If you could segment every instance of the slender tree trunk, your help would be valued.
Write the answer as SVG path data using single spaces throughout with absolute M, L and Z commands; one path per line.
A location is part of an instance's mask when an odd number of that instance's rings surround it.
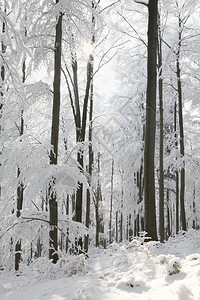
M 94 56 L 92 52 L 91 60 L 92 58 L 91 65 L 91 78 L 90 97 L 90 103 L 89 108 L 90 106 L 89 115 L 89 161 L 88 168 L 89 178 L 89 182 L 88 182 L 91 189 L 92 172 L 93 166 L 93 153 L 92 138 L 93 122 L 92 124 L 93 116 L 93 74 Z M 90 203 L 91 205 L 90 193 L 89 189 L 87 189 L 86 202 L 86 220 L 85 224 L 87 228 L 89 228 L 90 218 Z M 86 237 L 85 235 L 85 240 L 84 247 L 85 251 L 88 251 L 89 243 L 89 235 L 87 235 Z M 93 16 L 92 17 L 92 27 L 94 31 L 95 20 Z M 95 42 L 94 32 L 92 35 L 92 46 Z
M 96 202 L 95 208 L 95 212 L 96 226 L 96 236 L 95 234 L 96 238 L 96 247 L 99 247 L 99 230 L 100 226 L 99 222 L 100 224 L 99 220 L 100 222 L 99 215 L 99 207 L 97 203 Z
M 1 94 L 1 98 L 3 98 L 4 93 L 3 92 L 3 83 L 5 79 L 5 67 L 3 63 L 1 66 L 1 82 L 0 86 L 1 90 L 0 96 Z M 1 51 L 2 55 L 5 54 L 6 50 L 6 45 L 5 47 L 4 41 L 1 41 Z M 3 22 L 2 25 L 2 37 L 4 36 L 5 32 L 5 22 Z M 0 108 L 1 110 L 3 106 L 3 102 L 2 100 L 4 99 L 1 99 L 0 104 Z M 6 12 L 6 9 L 5 10 Z
M 5 67 L 3 63 L 2 64 L 0 70 L 1 70 L 0 73 L 0 80 L 1 78 L 0 83 L 0 118 L 2 117 L 2 113 L 3 103 L 4 102 L 3 99 L 4 93 L 3 93 L 5 77 Z M 4 52 L 5 54 L 6 48 L 4 44 L 4 42 L 2 39 L 1 44 L 1 52 L 3 56 Z M 4 36 L 5 32 L 5 22 L 3 22 L 2 25 L 2 37 Z M 1 198 L 1 190 L 2 186 L 1 185 L 1 181 L 0 184 L 0 200 Z M 0 126 L 0 135 L 2 130 L 1 125 Z M 1 149 L 0 151 L 0 156 L 1 154 Z M 6 9 L 5 10 L 6 12 Z
M 118 239 L 118 209 L 116 212 L 116 232 L 115 239 L 118 244 L 119 237 Z
M 160 17 L 158 14 L 158 20 L 159 24 L 158 31 L 158 67 L 159 83 L 158 81 L 159 87 L 159 103 L 160 123 L 160 134 L 159 163 L 159 227 L 160 241 L 163 242 L 164 240 L 164 178 L 163 157 L 163 88 L 162 67 L 162 41 L 160 25 Z
M 170 214 L 169 197 L 169 189 L 167 189 L 167 238 L 171 236 L 171 229 L 170 231 L 171 226 L 169 225 L 171 225 Z
M 21 182 L 18 183 L 17 192 L 17 218 L 19 218 L 21 214 L 22 207 L 23 201 L 23 194 L 24 190 L 23 183 Z M 21 258 L 21 240 L 18 240 L 15 247 L 15 269 L 16 271 L 19 270 L 19 265 Z M 24 135 L 23 134 L 24 127 L 23 110 L 22 112 L 21 119 L 20 132 L 20 136 Z M 18 179 L 20 175 L 20 168 L 18 167 L 17 174 Z
M 193 229 L 197 229 L 196 218 L 196 191 L 195 184 L 194 182 L 193 195 L 193 206 L 192 204 L 193 212 L 192 210 L 193 214 L 193 218 L 192 227 Z
M 110 212 L 109 227 L 109 244 L 113 243 L 112 242 L 112 219 L 113 203 L 113 190 L 114 174 L 114 159 L 112 159 L 111 170 L 111 190 L 110 205 Z
M 180 151 L 181 157 L 184 161 L 185 152 L 184 147 L 184 139 L 183 118 L 183 109 L 182 88 L 181 76 L 180 61 L 180 51 L 181 49 L 182 31 L 181 19 L 179 15 L 179 38 L 178 49 L 176 57 L 176 73 L 177 77 L 178 95 L 179 114 L 179 118 L 180 138 Z M 181 221 L 182 229 L 184 230 L 188 229 L 186 227 L 185 205 L 185 162 L 183 161 L 181 169 L 180 180 L 180 207 Z
M 143 160 L 142 158 L 140 168 L 137 172 L 137 179 L 138 195 L 138 206 L 143 200 Z M 135 236 L 139 235 L 141 225 L 140 220 L 143 218 L 141 214 L 143 214 L 142 213 L 141 209 L 137 214 L 136 218 L 135 227 Z
M 123 215 L 121 211 L 120 216 L 120 238 L 119 242 L 122 242 L 123 240 Z
M 19 218 L 20 217 L 23 203 L 23 199 L 24 189 L 23 182 L 19 181 L 17 189 L 17 218 Z M 16 271 L 19 270 L 19 265 L 21 258 L 21 240 L 18 240 L 15 247 L 15 269 Z M 20 124 L 19 131 L 20 136 L 22 136 L 24 133 L 24 124 L 23 109 L 21 112 Z M 26 63 L 24 59 L 22 67 L 22 82 L 24 85 L 26 78 Z M 20 167 L 18 167 L 17 172 L 17 178 L 19 178 L 21 171 L 20 172 Z M 27 37 L 27 31 L 25 27 L 25 37 Z M 21 139 L 20 141 L 22 141 Z M 25 18 L 26 20 L 26 17 Z
M 55 46 L 54 55 L 54 71 L 53 94 L 53 103 L 52 118 L 51 141 L 52 148 L 50 154 L 50 164 L 55 165 L 57 164 L 58 156 L 58 147 L 59 127 L 60 105 L 60 96 L 61 74 L 61 53 L 62 31 L 62 15 L 60 12 L 56 26 Z M 56 193 L 53 188 L 55 184 L 56 179 L 52 177 L 52 181 L 49 193 L 49 208 L 50 220 L 49 243 L 49 259 L 52 259 L 52 263 L 56 263 L 58 259 L 57 249 L 58 245 L 58 209 L 57 198 Z M 58 4 L 60 0 L 56 0 L 56 4 Z
M 98 152 L 98 166 L 97 171 L 98 175 L 97 188 L 95 198 L 95 209 L 96 227 L 96 246 L 97 248 L 100 244 L 99 236 L 101 227 L 100 225 L 102 220 L 101 221 L 101 217 L 99 213 L 99 208 L 102 201 L 101 188 L 99 177 L 100 171 L 100 152 Z
M 155 183 L 154 164 L 155 142 L 156 116 L 156 91 L 157 71 L 156 73 L 157 65 L 157 24 L 158 4 L 158 0 L 150 0 L 148 6 L 149 15 L 148 28 L 148 56 L 147 69 L 148 73 L 147 76 L 147 86 L 146 109 L 146 119 L 145 138 L 144 161 L 144 185 L 145 207 L 145 230 L 150 237 L 154 240 L 157 240 L 156 212 L 155 199 Z
M 176 192 L 176 234 L 178 234 L 179 230 L 179 172 L 177 169 L 175 172 L 175 176 Z M 178 151 L 177 131 L 177 105 L 175 101 L 174 110 L 174 123 L 175 139 L 175 146 Z M 177 161 L 177 158 L 176 159 Z

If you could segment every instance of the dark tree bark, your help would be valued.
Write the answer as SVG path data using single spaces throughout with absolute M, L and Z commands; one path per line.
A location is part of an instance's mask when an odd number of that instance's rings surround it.
M 2 115 L 3 101 L 3 95 L 4 97 L 3 91 L 3 87 L 4 83 L 3 85 L 5 78 L 5 68 L 4 64 L 2 64 L 0 70 L 1 70 L 0 73 L 0 77 L 1 81 L 0 86 L 0 119 Z M 5 53 L 6 49 L 6 47 L 3 41 L 1 41 L 1 51 L 2 55 Z M 5 22 L 3 22 L 2 25 L 2 37 L 5 33 Z M 1 198 L 1 191 L 2 187 L 1 186 L 1 182 L 0 185 L 0 200 Z M 0 126 L 0 133 L 1 135 L 1 131 L 2 129 L 0 124 Z M 1 152 L 0 150 L 0 154 L 1 156 Z M 1 162 L 0 164 L 1 166 Z M 6 12 L 6 9 L 5 10 Z
M 117 236 L 119 236 L 118 227 L 118 213 L 119 213 L 117 209 L 116 214 L 115 222 L 116 228 L 116 232 L 115 239 L 118 244 L 119 237 Z
M 123 240 L 123 215 L 121 211 L 120 216 L 120 238 L 119 242 L 122 242 Z
M 182 113 L 183 108 L 182 89 L 181 75 L 180 62 L 181 41 L 182 39 L 182 22 L 180 16 L 179 17 L 179 35 L 178 50 L 176 54 L 176 73 L 177 77 L 178 97 L 179 115 L 179 119 L 180 139 L 180 153 L 182 158 L 184 159 L 185 154 L 184 145 L 184 139 L 183 118 L 183 111 Z M 183 164 L 181 168 L 180 181 L 180 212 L 182 229 L 184 230 L 188 229 L 186 227 L 185 205 L 185 163 L 183 160 Z
M 91 184 L 93 165 L 93 155 L 92 136 L 92 132 L 93 128 L 92 124 L 93 114 L 93 79 L 92 77 L 91 83 L 90 102 L 89 121 L 89 148 L 88 146 L 89 154 L 88 171 L 89 177 L 88 182 L 91 189 Z M 89 189 L 87 189 L 86 200 L 86 219 L 85 224 L 87 228 L 89 228 L 90 220 L 90 213 L 91 197 Z M 88 234 L 85 238 L 84 247 L 85 251 L 88 251 L 89 243 L 89 236 Z M 93 70 L 92 73 L 93 75 Z
M 17 210 L 16 215 L 18 219 L 20 217 L 23 203 L 23 199 L 24 189 L 23 182 L 19 182 L 18 184 L 17 191 Z M 19 270 L 19 265 L 21 258 L 21 240 L 18 240 L 15 247 L 15 269 L 16 271 Z M 24 123 L 23 112 L 22 110 L 21 117 L 20 132 L 20 136 L 22 136 L 24 131 Z M 19 178 L 21 172 L 19 167 L 18 166 L 17 173 L 17 177 Z M 25 73 L 25 61 L 23 64 L 23 69 Z
M 143 169 L 143 160 L 142 158 L 141 163 L 140 170 L 138 170 L 137 175 L 137 182 L 139 193 L 139 197 L 138 204 L 142 203 L 143 199 L 143 190 L 144 186 Z M 141 223 L 142 218 L 143 220 L 143 215 L 142 215 L 143 213 L 141 209 L 137 216 L 137 220 L 136 225 L 137 223 L 136 235 L 139 235 L 139 232 L 144 230 L 143 228 L 142 230 Z
M 196 191 L 195 184 L 194 182 L 193 195 L 193 203 L 192 207 L 193 217 L 192 227 L 193 229 L 197 229 L 197 224 L 196 209 Z
M 97 248 L 100 244 L 99 234 L 100 234 L 102 228 L 101 227 L 102 217 L 99 213 L 99 208 L 101 204 L 102 200 L 102 198 L 101 187 L 100 180 L 98 176 L 96 193 L 95 194 L 95 209 L 96 227 L 96 246 Z M 100 172 L 100 152 L 98 152 L 98 162 L 97 171 L 99 177 Z
M 112 159 L 111 170 L 111 189 L 110 204 L 110 211 L 109 226 L 109 244 L 113 243 L 112 242 L 112 220 L 113 204 L 113 191 L 114 175 L 114 159 Z
M 170 206 L 169 202 L 170 204 L 169 193 L 169 189 L 167 189 L 167 240 L 171 235 L 171 226 L 170 211 Z
M 146 108 L 146 119 L 145 138 L 144 161 L 144 187 L 145 219 L 145 230 L 150 237 L 154 240 L 157 240 L 156 214 L 155 197 L 155 183 L 154 164 L 155 142 L 156 116 L 156 99 L 157 63 L 157 24 L 158 4 L 158 0 L 150 0 L 148 7 L 149 14 L 148 29 L 148 47 L 147 76 L 147 85 Z
M 5 79 L 5 67 L 2 63 L 1 70 L 1 87 L 0 85 L 1 89 L 2 89 L 3 89 L 3 83 Z M 1 51 L 2 55 L 5 53 L 6 49 L 6 47 L 3 41 L 1 41 Z M 2 25 L 2 35 L 5 34 L 5 22 L 3 22 Z M 3 106 L 3 102 L 1 100 L 0 102 L 0 110 L 1 110 Z M 1 99 L 3 96 L 3 91 L 1 90 Z
M 160 241 L 163 242 L 164 240 L 164 178 L 163 157 L 163 107 L 163 88 L 162 67 L 162 41 L 160 23 L 160 17 L 158 13 L 158 20 L 159 24 L 158 29 L 158 73 L 159 79 L 158 83 L 159 91 L 159 103 L 160 123 L 160 135 L 159 156 L 159 227 Z
M 178 234 L 179 230 L 179 172 L 177 169 L 175 172 L 175 176 L 176 192 L 176 234 Z M 175 146 L 177 150 L 178 148 L 177 131 L 177 104 L 175 101 L 174 110 L 174 123 L 175 139 Z M 177 161 L 177 158 L 176 159 Z
M 24 187 L 23 182 L 20 181 L 18 184 L 17 191 L 17 218 L 20 217 L 23 203 Z M 19 265 L 21 258 L 21 240 L 18 240 L 15 247 L 15 269 L 16 271 L 19 270 Z M 19 130 L 19 134 L 21 137 L 24 133 L 24 122 L 23 111 L 22 109 L 21 114 Z M 22 82 L 24 85 L 26 78 L 26 63 L 24 59 L 22 67 Z M 21 172 L 20 167 L 18 167 L 17 172 L 17 177 L 19 178 Z M 27 35 L 27 31 L 25 27 L 25 38 Z M 20 141 L 22 141 L 21 139 Z
M 50 154 L 50 164 L 55 165 L 57 164 L 58 156 L 58 147 L 59 127 L 60 105 L 60 96 L 61 74 L 61 53 L 62 31 L 62 14 L 60 13 L 56 27 L 55 45 L 54 56 L 54 71 L 53 94 L 53 102 L 52 119 L 51 138 L 51 142 L 52 148 Z M 49 259 L 52 259 L 52 263 L 56 263 L 58 259 L 57 249 L 58 233 L 57 225 L 58 227 L 58 207 L 56 194 L 53 188 L 55 184 L 55 178 L 52 178 L 51 185 L 49 191 L 49 213 L 50 217 L 49 246 Z M 59 0 L 56 0 L 56 4 L 59 3 Z

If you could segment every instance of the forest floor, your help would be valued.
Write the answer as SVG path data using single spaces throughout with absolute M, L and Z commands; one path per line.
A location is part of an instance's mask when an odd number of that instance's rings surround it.
M 17 274 L 13 272 L 4 271 L 0 271 L 0 299 L 3 300 L 170 300 L 200 300 L 200 231 L 190 230 L 188 232 L 179 234 L 176 238 L 171 238 L 164 244 L 150 242 L 143 244 L 138 240 L 134 240 L 130 243 L 126 242 L 119 244 L 114 243 L 106 249 L 92 249 L 89 254 L 89 258 L 85 260 L 84 255 L 62 259 L 59 266 L 53 265 L 43 258 L 38 259 L 28 267 L 21 267 L 21 273 Z

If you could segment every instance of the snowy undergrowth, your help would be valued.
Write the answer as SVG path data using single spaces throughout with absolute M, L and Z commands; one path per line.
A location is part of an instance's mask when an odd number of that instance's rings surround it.
M 200 300 L 200 231 L 191 230 L 185 233 L 180 233 L 176 238 L 172 238 L 164 244 L 151 242 L 143 243 L 138 239 L 134 239 L 131 243 L 125 242 L 120 244 L 114 243 L 106 249 L 94 248 L 90 250 L 88 260 L 83 255 L 77 256 L 67 256 L 62 258 L 56 266 L 44 258 L 38 259 L 28 267 L 23 266 L 19 277 L 14 273 L 9 273 L 4 271 L 0 272 L 0 299 L 5 300 L 27 299 L 56 300 L 145 300 Z

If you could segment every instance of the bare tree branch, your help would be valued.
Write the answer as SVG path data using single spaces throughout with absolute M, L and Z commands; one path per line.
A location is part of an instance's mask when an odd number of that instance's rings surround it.
M 117 12 L 129 26 L 136 34 L 138 37 L 137 39 L 140 40 L 147 48 L 147 43 L 143 40 L 136 30 L 129 22 L 118 10 Z
M 134 0 L 135 2 L 146 6 L 148 7 L 149 1 L 147 0 Z

